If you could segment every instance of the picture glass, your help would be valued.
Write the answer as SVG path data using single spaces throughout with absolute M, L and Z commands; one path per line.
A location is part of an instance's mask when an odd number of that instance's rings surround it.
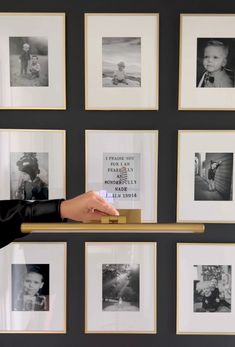
M 232 130 L 183 130 L 178 133 L 178 172 L 177 215 L 177 221 L 182 222 L 233 223 L 235 203 L 234 194 L 234 160 L 235 132 Z
M 44 200 L 65 198 L 66 194 L 65 187 L 65 131 L 61 130 L 17 130 L 12 129 L 10 130 L 0 129 L 0 155 L 2 159 L 2 164 L 0 170 L 0 181 L 1 185 L 0 200 Z
M 159 21 L 158 14 L 152 13 L 134 14 L 108 13 L 104 14 L 94 13 L 87 13 L 85 16 L 85 106 L 86 110 L 158 110 L 158 70 L 159 40 L 158 36 L 159 28 Z
M 235 109 L 235 14 L 181 14 L 180 47 L 179 89 L 179 110 L 218 110 L 231 111 Z
M 148 333 L 152 334 L 156 333 L 156 243 L 150 242 L 86 242 L 85 295 L 85 333 Z
M 66 333 L 66 243 L 62 242 L 14 242 L 1 249 L 0 256 L 0 274 L 1 278 L 0 291 L 0 333 L 62 333 Z
M 188 335 L 235 335 L 234 323 L 235 315 L 235 303 L 234 299 L 235 291 L 234 285 L 235 267 L 235 244 L 231 243 L 177 243 L 177 334 Z
M 157 177 L 158 143 L 158 131 L 145 130 L 141 131 L 117 130 L 86 130 L 86 191 L 95 191 L 110 203 L 119 209 L 134 209 L 141 210 L 141 221 L 144 223 L 153 223 L 157 221 Z

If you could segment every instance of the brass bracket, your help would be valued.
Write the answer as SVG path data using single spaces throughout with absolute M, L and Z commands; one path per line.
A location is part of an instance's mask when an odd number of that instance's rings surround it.
M 119 209 L 119 216 L 103 216 L 101 219 L 101 224 L 120 224 L 141 223 L 141 210 L 139 209 Z

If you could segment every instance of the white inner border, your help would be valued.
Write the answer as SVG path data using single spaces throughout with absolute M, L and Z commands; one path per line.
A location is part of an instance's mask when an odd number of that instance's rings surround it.
M 114 131 L 104 130 L 86 130 L 86 191 L 94 190 L 95 191 L 99 191 L 103 190 L 102 181 L 103 183 L 103 153 L 140 153 L 140 200 L 114 201 L 115 207 L 121 209 L 141 209 L 141 214 L 142 222 L 157 222 L 157 174 L 158 152 L 158 130 L 135 131 L 121 130 Z
M 177 323 L 177 334 L 235 334 L 235 328 L 234 324 L 235 318 L 235 289 L 234 285 L 235 273 L 235 244 L 190 244 L 178 243 L 177 246 Z M 193 312 L 193 286 L 194 276 L 193 265 L 209 265 L 211 264 L 226 265 L 232 265 L 232 301 L 231 312 L 225 313 L 221 312 L 215 313 L 206 312 L 208 313 Z
M 231 38 L 235 37 L 235 14 L 225 15 L 221 15 L 213 14 L 209 15 L 191 14 L 181 14 L 181 26 L 180 41 L 181 45 L 180 50 L 180 65 L 179 88 L 179 109 L 193 109 L 224 110 L 235 109 L 235 88 L 196 88 L 196 82 L 197 56 L 197 38 L 214 38 L 218 37 Z
M 139 243 L 137 242 L 118 243 L 88 242 L 86 245 L 86 333 L 99 332 L 137 332 L 156 333 L 156 243 L 152 242 Z M 102 311 L 102 264 L 140 264 L 140 310 L 132 312 L 116 311 Z
M 195 153 L 199 152 L 212 152 L 233 153 L 233 157 L 235 158 L 235 131 L 212 131 L 208 130 L 200 131 L 180 130 L 178 133 L 178 177 L 177 210 L 177 222 L 224 222 L 231 223 L 235 221 L 234 212 L 235 208 L 234 193 L 234 188 L 232 201 L 194 201 L 194 186 L 195 182 L 194 163 Z M 233 168 L 233 183 L 235 178 L 235 171 Z
M 86 109 L 158 109 L 158 42 L 159 20 L 158 14 L 85 14 L 85 20 L 86 68 Z M 141 88 L 102 88 L 102 37 L 141 37 Z

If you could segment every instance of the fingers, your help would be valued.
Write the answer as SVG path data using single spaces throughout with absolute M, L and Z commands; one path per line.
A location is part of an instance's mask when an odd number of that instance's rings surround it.
M 118 216 L 119 214 L 119 213 L 113 206 L 108 203 L 102 198 L 98 195 L 96 193 L 96 195 L 92 203 L 92 207 L 91 207 L 94 211 L 95 212 L 100 212 L 104 214 L 109 215 Z

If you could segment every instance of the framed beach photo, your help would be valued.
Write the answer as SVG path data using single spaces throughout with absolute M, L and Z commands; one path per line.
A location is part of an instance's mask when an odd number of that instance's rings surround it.
M 0 274 L 1 278 L 0 291 L 0 298 L 1 303 L 0 308 L 0 333 L 66 333 L 66 290 L 67 244 L 64 242 L 15 242 L 1 249 L 0 256 Z
M 177 248 L 177 334 L 194 335 L 235 335 L 234 321 L 235 317 L 234 302 L 235 290 L 234 286 L 235 266 L 235 244 L 231 243 L 178 243 Z
M 0 49 L 1 61 L 0 86 L 0 109 L 66 109 L 66 92 L 65 69 L 65 13 L 0 13 L 0 33 L 1 45 Z
M 230 111 L 235 110 L 235 14 L 181 14 L 180 21 L 180 57 L 179 80 L 179 110 L 210 110 L 214 111 L 219 110 Z
M 235 131 L 231 130 L 180 130 L 178 133 L 178 176 L 177 199 L 177 222 L 198 222 L 202 221 L 206 223 L 234 223 L 235 219 L 234 214 L 235 203 L 234 198 L 234 190 L 233 186 L 234 182 L 235 135 Z
M 141 209 L 141 221 L 144 223 L 152 223 L 157 222 L 157 174 L 158 152 L 158 130 L 86 130 L 86 191 L 92 190 L 97 192 L 109 202 L 119 209 Z
M 159 26 L 159 15 L 156 13 L 85 13 L 85 110 L 158 110 L 158 86 Z
M 156 242 L 87 242 L 85 250 L 85 333 L 134 333 L 156 334 Z
M 1 158 L 0 179 L 1 185 L 0 200 L 7 200 L 11 199 L 24 200 L 41 200 L 66 198 L 66 168 L 65 157 L 66 149 L 65 138 L 66 134 L 64 130 L 34 130 L 0 129 L 0 154 Z

